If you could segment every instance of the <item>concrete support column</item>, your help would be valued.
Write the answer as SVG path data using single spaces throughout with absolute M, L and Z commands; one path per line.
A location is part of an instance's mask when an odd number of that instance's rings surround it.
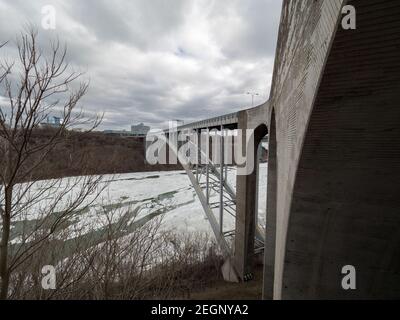
M 255 224 L 257 228 L 258 221 L 259 195 L 259 190 L 260 176 L 259 178 L 260 167 L 262 152 L 262 146 L 261 141 L 258 145 L 257 150 L 256 160 L 255 164 L 256 172 L 256 183 L 255 202 Z
M 219 192 L 220 192 L 219 196 L 220 196 L 219 211 L 220 217 L 219 215 L 220 232 L 222 237 L 224 231 L 223 227 L 223 223 L 224 205 L 223 189 L 224 181 L 224 130 L 222 125 L 220 128 L 220 135 L 221 133 L 220 140 L 220 187 Z
M 209 188 L 209 160 L 211 155 L 210 154 L 210 139 L 209 130 L 207 127 L 206 136 L 206 152 L 205 150 L 206 156 L 206 160 L 205 158 L 206 164 L 206 195 L 207 205 L 209 205 L 209 195 L 210 197 Z
M 246 275 L 252 272 L 253 259 L 254 253 L 255 220 L 255 213 L 256 173 L 256 169 L 251 174 L 246 176 L 237 176 L 237 184 L 236 188 L 237 196 L 236 219 L 235 238 L 235 245 L 234 258 L 236 270 L 240 279 L 244 280 Z M 238 129 L 242 129 L 240 133 L 244 136 L 242 140 L 245 145 L 246 141 L 247 114 L 244 112 L 240 112 L 239 115 Z M 241 149 L 244 150 L 245 146 Z

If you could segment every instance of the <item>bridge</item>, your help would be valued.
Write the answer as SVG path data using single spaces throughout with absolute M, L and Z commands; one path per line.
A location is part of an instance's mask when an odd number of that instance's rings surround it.
M 222 270 L 226 281 L 245 281 L 251 279 L 255 256 L 263 251 L 264 263 L 263 297 L 278 299 L 315 299 L 400 298 L 400 64 L 400 2 L 396 0 L 302 0 L 284 0 L 282 11 L 270 99 L 261 106 L 177 127 L 178 132 L 185 130 L 218 130 L 222 133 L 227 129 L 254 129 L 254 154 L 263 138 L 268 135 L 268 180 L 260 182 L 267 185 L 266 224 L 265 228 L 257 223 L 257 185 L 258 166 L 249 174 L 236 176 L 236 188 L 229 185 L 223 159 L 219 165 L 208 160 L 206 165 L 184 164 L 226 260 Z M 347 265 L 355 266 L 357 290 L 344 290 L 342 268 Z M 343 8 L 351 4 L 356 10 L 356 30 L 342 27 Z M 224 230 L 223 221 L 227 214 L 235 219 L 235 230 Z M 219 193 L 219 203 L 210 203 L 209 193 L 211 189 Z M 221 160 L 225 156 L 221 147 Z

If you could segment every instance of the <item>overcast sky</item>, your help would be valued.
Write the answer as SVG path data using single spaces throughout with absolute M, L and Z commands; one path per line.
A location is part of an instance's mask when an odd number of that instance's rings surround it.
M 0 0 L 0 41 L 13 40 L 28 22 L 37 26 L 41 37 L 46 40 L 56 36 L 68 45 L 68 61 L 76 68 L 86 71 L 86 77 L 90 79 L 90 90 L 81 103 L 88 112 L 106 112 L 101 129 L 129 129 L 130 125 L 142 122 L 154 126 L 161 126 L 164 121 L 180 118 L 186 122 L 236 111 L 251 106 L 251 97 L 244 93 L 251 91 L 261 94 L 256 98 L 255 105 L 268 100 L 281 7 L 281 0 L 89 0 Z M 46 5 L 53 5 L 56 10 L 56 30 L 44 30 L 41 26 L 43 17 L 42 8 Z M 15 51 L 2 51 L 0 55 L 14 55 Z

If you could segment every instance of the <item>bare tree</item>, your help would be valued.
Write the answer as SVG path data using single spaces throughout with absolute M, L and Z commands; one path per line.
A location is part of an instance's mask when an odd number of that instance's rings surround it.
M 38 47 L 37 33 L 31 30 L 20 35 L 17 45 L 19 56 L 15 62 L 0 61 L 0 98 L 6 97 L 7 103 L 0 106 L 0 204 L 1 226 L 0 261 L 0 299 L 133 299 L 166 298 L 188 296 L 195 284 L 209 281 L 209 275 L 220 267 L 220 260 L 207 238 L 180 237 L 161 230 L 162 213 L 168 209 L 163 207 L 153 214 L 156 218 L 139 214 L 140 207 L 116 208 L 99 204 L 98 199 L 108 185 L 100 176 L 85 175 L 85 161 L 81 159 L 82 175 L 78 177 L 52 179 L 36 181 L 39 172 L 46 172 L 45 160 L 68 136 L 69 129 L 86 124 L 87 130 L 82 135 L 98 126 L 100 118 L 88 120 L 76 106 L 88 89 L 87 83 L 76 83 L 82 74 L 71 72 L 66 61 L 66 49 L 61 47 L 58 41 L 51 43 L 48 55 Z M 57 270 L 57 286 L 55 290 L 44 290 L 41 286 L 41 267 L 48 264 L 55 266 Z M 35 135 L 42 122 L 55 113 L 59 114 L 63 121 L 47 135 L 39 139 Z M 84 212 L 94 213 L 89 224 L 75 226 L 73 219 L 84 219 Z
M 4 61 L 0 63 L 0 96 L 7 98 L 7 105 L 0 106 L 0 212 L 2 221 L 0 251 L 0 298 L 5 299 L 9 296 L 10 277 L 15 270 L 37 252 L 77 210 L 92 203 L 105 187 L 101 183 L 101 176 L 84 176 L 76 178 L 51 180 L 38 182 L 32 181 L 33 173 L 46 169 L 43 165 L 43 161 L 68 134 L 68 130 L 78 125 L 85 125 L 87 133 L 99 125 L 101 118 L 88 119 L 78 107 L 78 103 L 88 90 L 88 82 L 79 82 L 82 73 L 70 71 L 70 67 L 66 61 L 66 47 L 60 45 L 58 40 L 50 43 L 48 52 L 38 46 L 38 33 L 31 28 L 21 34 L 17 42 L 18 58 L 11 62 Z M 61 121 L 48 138 L 41 140 L 35 139 L 35 133 L 50 116 L 58 114 Z M 23 225 L 27 230 L 17 244 L 10 242 L 13 220 L 22 223 L 27 219 L 34 221 L 34 225 Z

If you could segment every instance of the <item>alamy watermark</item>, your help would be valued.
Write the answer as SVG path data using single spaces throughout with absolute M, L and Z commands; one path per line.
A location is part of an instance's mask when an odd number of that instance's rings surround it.
M 219 130 L 215 129 L 211 130 L 205 129 L 201 130 L 189 129 L 178 130 L 176 122 L 170 122 L 168 130 L 154 129 L 148 132 L 146 139 L 146 160 L 150 165 L 161 164 L 169 164 L 173 165 L 179 163 L 186 165 L 206 165 L 208 164 L 219 165 L 223 164 L 228 166 L 233 165 L 237 166 L 237 175 L 248 175 L 253 172 L 255 163 L 255 151 L 254 129 L 239 130 L 241 129 L 231 130 L 227 129 Z
M 52 290 L 56 289 L 56 271 L 54 266 L 50 265 L 46 265 L 42 267 L 41 272 L 43 276 L 41 281 L 41 285 L 44 290 Z
M 55 30 L 56 28 L 56 10 L 54 6 L 52 5 L 46 5 L 41 8 L 41 12 L 42 16 L 41 23 L 42 28 L 46 30 Z
M 343 266 L 341 271 L 343 275 L 345 275 L 342 279 L 341 285 L 344 290 L 356 290 L 356 270 L 354 266 L 350 265 L 347 265 Z
M 342 8 L 342 14 L 345 15 L 342 19 L 341 24 L 342 28 L 345 30 L 355 30 L 357 26 L 356 25 L 356 10 L 354 6 L 350 5 L 347 5 Z

